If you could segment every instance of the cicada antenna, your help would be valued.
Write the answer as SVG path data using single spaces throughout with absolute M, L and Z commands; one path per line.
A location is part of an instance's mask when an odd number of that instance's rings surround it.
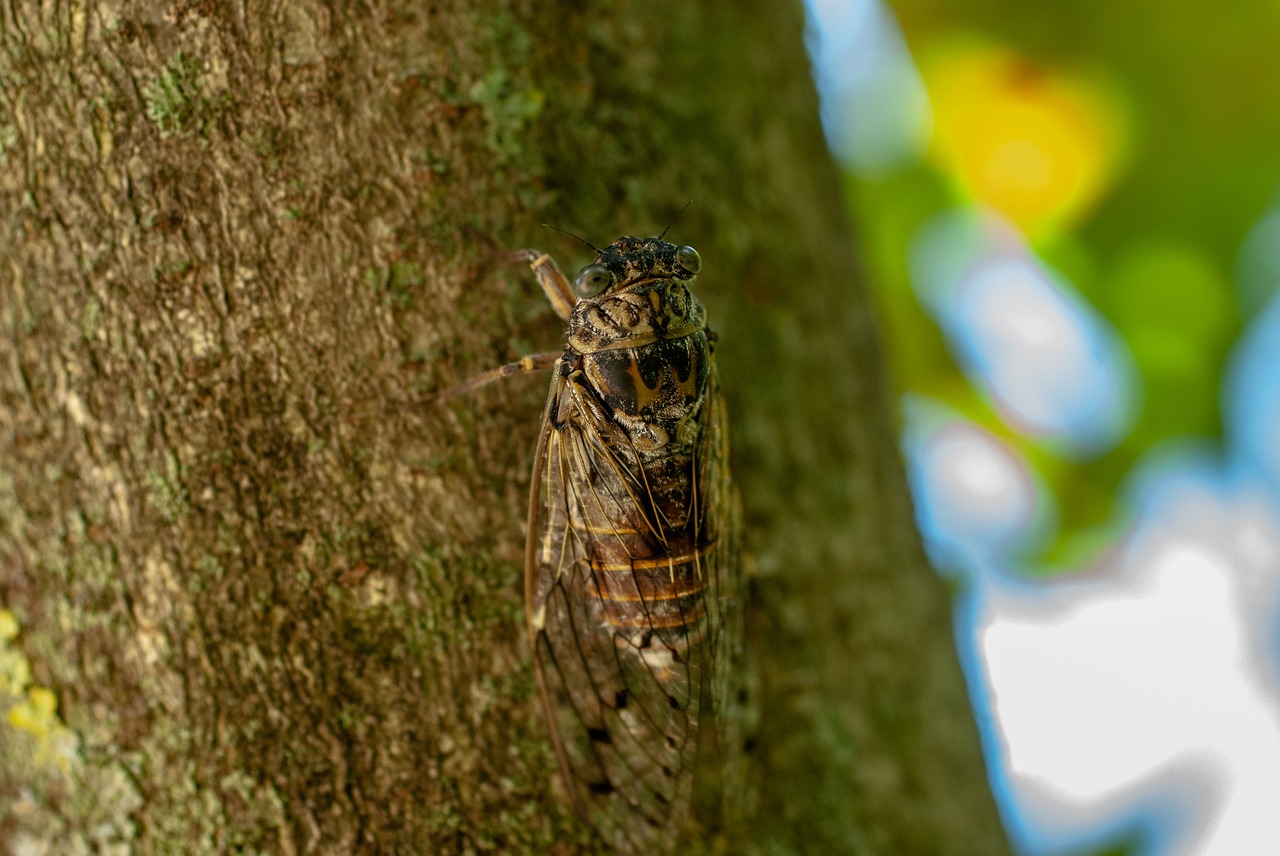
M 545 223 L 541 223 L 542 226 L 553 229 L 577 240 L 594 251 L 598 254 L 602 251 L 583 238 L 573 233 L 551 224 Z
M 665 238 L 665 234 L 671 229 L 687 209 L 693 204 L 693 200 L 689 200 L 676 215 L 671 222 L 658 237 L 660 241 Z

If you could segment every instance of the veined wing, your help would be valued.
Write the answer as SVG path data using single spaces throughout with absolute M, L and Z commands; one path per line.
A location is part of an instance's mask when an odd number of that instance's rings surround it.
M 733 653 L 725 642 L 737 634 L 734 581 L 736 523 L 727 471 L 722 411 L 712 369 L 693 444 L 663 459 L 641 456 L 618 426 L 602 418 L 591 389 L 557 376 L 549 394 L 533 475 L 526 556 L 526 599 L 537 673 L 563 779 L 579 812 L 622 852 L 654 851 L 674 842 L 687 815 L 696 771 L 717 741 L 711 712 Z

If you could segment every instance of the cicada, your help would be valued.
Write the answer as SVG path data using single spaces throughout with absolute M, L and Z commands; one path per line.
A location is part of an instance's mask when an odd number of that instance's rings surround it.
M 714 362 L 715 337 L 692 287 L 702 263 L 696 250 L 657 238 L 622 237 L 603 249 L 570 282 L 549 255 L 522 250 L 557 314 L 569 323 L 563 353 L 525 358 L 490 375 L 553 366 L 553 376 L 544 409 L 531 479 L 525 565 L 526 614 L 536 673 L 562 779 L 576 810 L 621 852 L 660 852 L 691 829 L 690 805 L 704 805 L 722 785 L 716 769 L 728 739 L 724 712 L 742 639 L 739 594 L 739 508 L 728 465 L 726 416 Z

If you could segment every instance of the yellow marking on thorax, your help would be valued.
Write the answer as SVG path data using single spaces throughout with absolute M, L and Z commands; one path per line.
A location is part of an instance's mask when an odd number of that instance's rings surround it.
M 636 395 L 636 413 L 641 412 L 656 396 L 662 384 L 662 377 L 659 378 L 657 387 L 651 388 L 644 382 L 639 369 L 639 360 L 633 355 L 627 367 L 627 372 L 633 382 Z
M 691 400 L 696 398 L 698 390 L 697 388 L 700 366 L 698 363 L 698 358 L 691 356 L 691 364 L 689 376 L 685 380 L 677 382 L 677 388 L 685 397 Z

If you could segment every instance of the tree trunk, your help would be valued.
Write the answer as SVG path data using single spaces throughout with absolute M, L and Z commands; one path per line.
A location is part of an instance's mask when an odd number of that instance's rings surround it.
M 796 3 L 599 2 L 588 12 L 501 0 L 472 3 L 47 0 L 0 7 L 0 326 L 0 741 L 0 850 L 36 853 L 587 853 L 600 847 L 563 801 L 532 675 L 522 613 L 522 524 L 544 378 L 518 377 L 442 407 L 422 405 L 424 395 L 533 350 L 555 350 L 562 332 L 525 267 L 503 260 L 509 249 L 537 245 L 572 269 L 586 258 L 576 242 L 538 227 L 545 220 L 601 245 L 621 234 L 658 234 L 689 198 L 695 203 L 669 234 L 701 251 L 700 291 L 713 319 L 747 517 L 756 726 L 749 782 L 727 782 L 756 801 L 719 845 L 734 853 L 995 854 L 1006 852 L 951 638 L 948 597 L 921 554 L 894 436 L 891 399 L 842 209 L 839 175 L 823 149 Z

